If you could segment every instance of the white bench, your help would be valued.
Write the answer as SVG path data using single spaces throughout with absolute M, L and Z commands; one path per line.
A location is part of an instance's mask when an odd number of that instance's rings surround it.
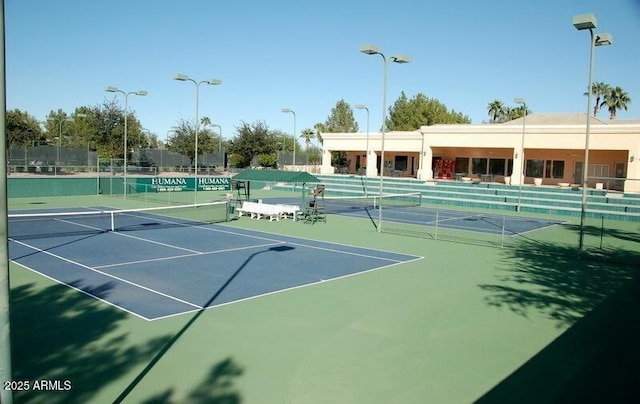
M 260 219 L 266 216 L 271 221 L 278 221 L 282 218 L 288 217 L 286 216 L 290 214 L 295 221 L 297 218 L 297 213 L 300 209 L 299 206 L 293 205 L 273 204 L 269 204 L 244 201 L 238 211 L 239 217 L 246 215 L 252 218 Z
M 295 222 L 297 219 L 298 213 L 299 213 L 301 209 L 298 205 L 277 204 L 278 208 L 280 209 L 282 213 L 282 217 L 284 218 L 291 217 Z

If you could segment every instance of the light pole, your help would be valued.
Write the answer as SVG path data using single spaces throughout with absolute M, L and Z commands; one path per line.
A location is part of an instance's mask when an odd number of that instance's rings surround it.
M 360 104 L 353 106 L 357 109 L 362 109 L 366 110 L 367 115 L 366 136 L 366 145 L 365 166 L 365 176 L 367 176 L 367 172 L 369 168 L 369 115 L 369 110 L 367 106 Z M 365 181 L 365 183 L 364 196 L 367 197 L 367 182 L 369 181 Z
M 521 198 L 522 186 L 525 176 L 524 172 L 525 168 L 525 161 L 524 159 L 525 155 L 524 151 L 525 129 L 525 124 L 527 112 L 527 108 L 525 100 L 522 98 L 515 98 L 514 101 L 517 104 L 522 104 L 524 112 L 523 117 L 522 135 L 521 139 L 520 158 L 519 171 L 520 169 L 520 177 L 518 195 L 518 200 L 517 204 L 516 211 L 520 212 L 521 208 Z
M 590 135 L 592 87 L 594 66 L 595 50 L 596 46 L 610 45 L 613 41 L 612 37 L 609 33 L 594 34 L 593 30 L 597 25 L 597 20 L 593 14 L 582 14 L 573 17 L 573 25 L 578 30 L 589 30 L 590 36 L 590 57 L 589 74 L 587 92 L 587 110 L 586 114 L 587 118 L 586 124 L 585 147 L 585 151 L 583 167 L 581 213 L 578 252 L 583 249 L 584 241 L 584 225 L 586 217 L 587 188 L 588 176 L 589 141 Z
M 125 98 L 124 125 L 124 154 L 123 165 L 124 169 L 123 174 L 123 197 L 126 198 L 127 194 L 127 131 L 128 109 L 128 96 L 132 94 L 140 96 L 144 96 L 148 95 L 148 91 L 142 90 L 127 92 L 121 90 L 116 87 L 109 86 L 105 88 L 105 91 L 115 93 L 115 92 L 123 94 Z
M 296 145 L 297 141 L 296 136 L 296 113 L 292 110 L 288 108 L 284 108 L 280 110 L 282 111 L 280 112 L 287 113 L 292 113 L 293 115 L 294 120 L 293 139 L 293 169 L 295 172 L 296 162 Z
M 222 128 L 220 125 L 216 124 L 212 124 L 209 126 L 216 127 L 219 129 L 219 153 L 223 152 L 222 151 Z
M 383 188 L 384 166 L 384 153 L 386 124 L 386 108 L 387 86 L 387 76 L 388 60 L 397 63 L 410 63 L 410 57 L 403 55 L 394 55 L 389 57 L 389 59 L 384 55 L 376 45 L 372 44 L 365 44 L 360 47 L 361 52 L 369 55 L 373 55 L 377 54 L 381 56 L 383 60 L 383 94 L 381 140 L 381 156 L 380 179 L 379 191 L 380 195 L 379 208 L 379 222 L 377 231 L 381 233 L 382 223 L 382 200 Z
M 196 89 L 195 108 L 195 152 L 194 163 L 195 167 L 194 176 L 195 183 L 194 192 L 194 203 L 197 203 L 198 175 L 198 134 L 199 124 L 200 124 L 198 115 L 199 93 L 199 86 L 204 83 L 211 85 L 220 85 L 222 84 L 221 80 L 217 79 L 210 79 L 199 81 L 197 81 L 184 74 L 175 74 L 173 78 L 179 81 L 190 81 L 194 84 Z

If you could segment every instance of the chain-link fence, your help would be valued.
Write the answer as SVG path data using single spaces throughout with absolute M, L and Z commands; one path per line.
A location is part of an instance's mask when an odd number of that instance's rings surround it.
M 122 172 L 123 159 L 113 159 L 112 163 L 108 169 L 104 167 L 106 161 L 104 156 L 98 156 L 98 152 L 90 147 L 58 147 L 50 145 L 23 147 L 11 147 L 9 157 L 9 173 L 55 174 L 63 174 L 89 172 L 110 172 L 114 173 Z M 171 172 L 194 173 L 194 162 L 187 156 L 164 149 L 139 148 L 131 151 L 127 157 L 127 170 L 132 172 L 152 173 Z M 214 173 L 233 169 L 230 159 L 230 155 L 224 150 L 198 155 L 198 173 Z M 276 156 L 277 168 L 285 168 L 293 165 L 293 154 L 280 152 Z M 297 166 L 308 166 L 309 159 L 305 151 L 297 151 L 295 160 Z M 102 168 L 97 167 L 100 158 Z

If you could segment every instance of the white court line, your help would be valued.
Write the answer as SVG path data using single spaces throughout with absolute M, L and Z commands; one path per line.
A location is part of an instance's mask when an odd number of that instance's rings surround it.
M 240 233 L 233 231 L 199 225 L 187 225 L 167 220 L 157 219 L 159 221 L 210 231 L 275 242 L 273 244 L 243 247 L 235 249 L 220 250 L 202 253 L 207 254 L 275 245 L 290 243 L 294 245 L 328 251 L 389 261 L 394 262 L 389 265 L 374 268 L 337 277 L 265 293 L 258 295 L 236 300 L 218 305 L 203 307 L 182 300 L 163 293 L 105 273 L 96 269 L 62 258 L 24 243 L 11 240 L 18 243 L 80 266 L 104 275 L 167 297 L 194 307 L 195 309 L 150 319 L 135 313 L 131 313 L 148 321 L 153 321 L 199 311 L 204 309 L 215 308 L 287 291 L 358 275 L 425 258 L 424 257 L 384 250 L 344 244 L 321 240 L 316 240 L 299 236 L 283 235 L 275 235 L 292 239 L 305 240 L 316 243 L 335 245 L 342 247 L 377 251 L 392 254 L 402 255 L 416 258 L 404 261 L 358 253 L 348 252 L 343 250 L 309 245 L 301 243 L 293 243 L 274 238 Z M 35 272 L 71 288 L 79 290 L 87 295 L 102 301 L 104 300 L 39 272 Z M 274 234 L 258 230 L 240 228 L 242 230 L 257 233 L 268 234 L 273 236 Z M 112 303 L 105 301 L 109 305 L 119 308 L 127 313 L 131 311 Z M 216 227 L 232 228 L 229 225 L 217 224 Z M 128 236 L 144 241 L 155 242 L 143 238 Z M 96 229 L 92 227 L 72 222 L 70 223 Z M 180 248 L 176 246 L 168 245 L 169 247 Z M 124 235 L 116 231 L 115 234 Z M 103 268 L 107 266 L 96 267 Z
M 346 278 L 360 275 L 398 265 L 424 259 L 424 257 L 417 257 L 412 260 L 397 262 L 385 266 L 377 267 L 362 271 L 330 278 L 304 284 L 274 291 L 264 293 L 257 295 L 235 300 L 228 302 L 215 305 L 206 306 L 199 310 L 193 310 L 172 314 L 151 319 L 153 321 L 169 318 L 198 311 L 218 308 L 238 303 L 252 300 L 293 290 L 305 288 Z
M 192 253 L 196 255 L 199 254 L 203 254 L 203 252 L 178 246 L 171 244 L 164 243 L 157 241 L 140 237 L 127 234 L 115 231 L 117 232 L 109 232 L 120 236 L 127 237 L 149 243 L 156 244 L 176 249 L 186 251 Z
M 9 240 L 24 246 L 66 262 L 89 270 L 117 280 L 139 288 L 162 296 L 197 308 L 203 308 L 200 306 L 192 303 L 147 287 L 125 279 L 118 277 L 69 259 L 47 251 L 35 247 L 23 242 L 9 238 Z
M 289 244 L 329 251 L 366 257 L 373 258 L 395 262 L 408 262 L 406 261 L 400 261 L 387 258 L 351 252 L 341 250 L 314 246 L 302 243 L 298 243 L 263 237 L 243 234 L 231 231 L 205 227 L 201 227 L 203 230 L 220 232 L 253 238 L 258 238 L 266 240 L 277 241 L 283 242 Z M 280 235 L 280 236 L 294 239 L 305 240 L 316 243 L 338 245 L 342 247 L 357 249 L 362 249 L 400 255 L 416 257 L 415 255 L 370 248 L 336 243 L 334 242 L 315 240 L 298 236 Z M 251 232 L 266 233 L 264 231 L 249 229 L 243 229 Z M 218 224 L 218 226 L 225 226 L 227 225 L 222 225 Z
M 71 285 L 56 278 L 50 276 L 39 271 L 29 267 L 21 263 L 11 260 L 11 262 L 33 272 L 50 280 L 58 284 L 68 287 L 85 295 L 89 297 L 93 298 L 106 304 L 121 310 L 147 321 L 151 321 L 154 319 L 151 319 L 135 312 L 127 309 L 86 291 L 75 286 Z M 185 312 L 183 312 L 175 314 L 181 314 Z
M 130 265 L 133 265 L 141 263 L 156 262 L 160 261 L 184 258 L 203 255 L 208 255 L 229 252 L 266 247 L 268 247 L 285 244 L 284 242 L 277 242 L 273 243 L 240 247 L 235 248 L 231 248 L 220 250 L 216 250 L 205 252 L 200 252 L 192 254 L 187 254 L 175 256 L 156 258 L 141 260 L 132 261 L 120 263 L 103 265 L 96 266 L 93 268 L 106 268 Z
M 227 230 L 223 230 L 215 228 L 207 227 L 200 225 L 192 226 L 194 225 L 187 225 L 163 219 L 157 219 L 158 221 L 173 224 L 177 224 L 198 229 L 242 236 L 248 238 L 252 238 L 275 242 L 276 243 L 283 243 L 281 239 L 239 233 Z M 285 242 L 290 244 L 321 250 L 345 254 L 385 260 L 395 262 L 405 262 L 382 257 L 345 251 L 343 250 L 326 248 L 297 243 Z M 136 238 L 142 241 L 147 241 L 153 243 L 158 243 L 151 240 L 133 236 L 128 236 Z M 129 214 L 131 216 L 144 218 L 148 217 Z M 346 247 L 366 249 L 368 248 L 351 246 Z M 321 243 L 338 244 L 322 241 L 316 241 Z M 286 236 L 288 237 L 302 239 L 302 238 L 294 236 Z M 396 253 L 394 254 L 407 255 L 407 254 Z M 121 234 L 117 230 L 115 234 Z M 180 247 L 174 246 L 176 248 L 180 249 Z M 384 250 L 375 250 L 379 252 Z M 206 252 L 201 254 L 207 254 Z M 101 266 L 103 269 L 105 266 Z

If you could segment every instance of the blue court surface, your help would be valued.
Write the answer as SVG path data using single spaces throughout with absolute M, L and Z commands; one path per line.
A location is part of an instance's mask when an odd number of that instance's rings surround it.
M 501 215 L 421 206 L 403 205 L 401 201 L 390 201 L 387 205 L 383 204 L 382 215 L 383 221 L 403 225 L 437 227 L 442 229 L 459 230 L 497 235 L 514 236 L 566 223 L 562 221 L 542 218 L 534 218 L 518 215 Z M 377 221 L 379 217 L 379 210 L 369 201 L 356 197 L 352 199 L 340 197 L 336 198 L 326 197 L 323 202 L 327 213 L 366 219 Z M 269 203 L 298 204 L 304 206 L 300 198 L 270 198 L 263 201 Z
M 9 254 L 11 260 L 47 277 L 147 320 L 158 319 L 230 303 L 396 265 L 421 258 L 416 256 L 335 244 L 242 229 L 216 224 L 174 222 L 173 220 L 136 214 L 133 223 L 117 231 L 102 231 L 105 225 L 98 216 L 53 218 L 57 230 L 41 230 L 39 221 L 9 220 Z M 37 236 L 38 229 L 47 235 Z

